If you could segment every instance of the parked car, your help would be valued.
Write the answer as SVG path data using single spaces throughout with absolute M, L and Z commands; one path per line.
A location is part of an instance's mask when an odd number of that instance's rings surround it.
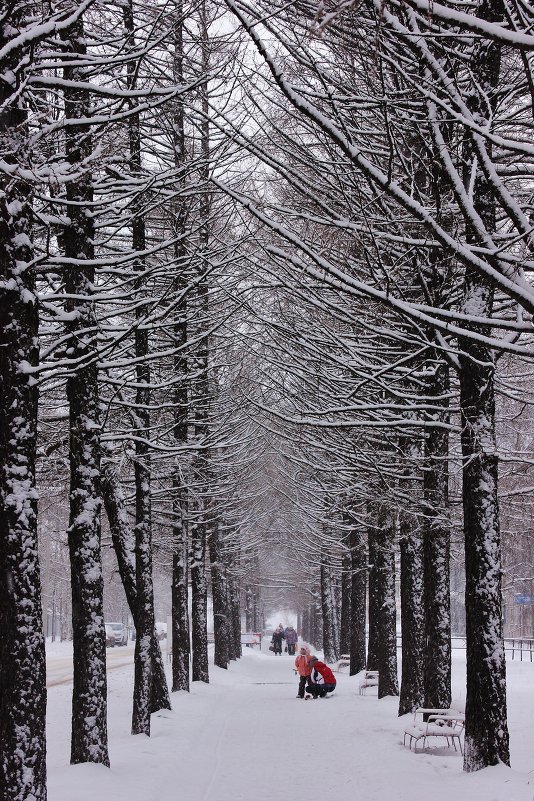
M 127 631 L 125 627 L 122 623 L 118 622 L 111 622 L 106 624 L 106 629 L 109 627 L 115 639 L 115 645 L 120 646 L 126 646 L 128 642 L 128 636 Z
M 111 624 L 105 624 L 106 647 L 115 647 L 115 636 Z
M 167 624 L 163 622 L 156 621 L 155 626 L 157 636 L 160 641 L 167 638 Z

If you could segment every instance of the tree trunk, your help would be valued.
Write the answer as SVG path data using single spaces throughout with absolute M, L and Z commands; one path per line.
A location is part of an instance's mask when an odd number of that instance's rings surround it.
M 146 464 L 148 447 L 147 443 L 137 439 L 136 444 L 136 458 L 134 463 L 136 495 L 135 557 L 136 570 L 137 618 L 134 665 L 135 669 L 132 722 L 132 734 L 143 733 L 150 736 L 150 709 L 152 678 L 152 644 L 155 626 L 152 574 L 152 553 L 150 507 L 150 478 L 149 469 Z M 149 402 L 145 371 L 147 367 L 137 365 L 138 380 L 137 405 L 136 413 L 147 437 L 149 424 L 144 413 Z
M 310 637 L 310 616 L 309 609 L 307 606 L 302 612 L 301 636 L 304 642 L 309 643 L 311 638 Z
M 46 801 L 46 750 L 45 727 L 46 694 L 45 651 L 42 623 L 41 594 L 37 536 L 37 494 L 35 484 L 35 464 L 37 425 L 37 384 L 30 371 L 38 364 L 38 323 L 34 276 L 31 266 L 33 251 L 30 241 L 31 188 L 1 172 L 0 177 L 0 798 L 12 801 Z M 22 48 L 16 48 L 0 64 L 0 72 L 5 75 L 17 75 L 17 81 L 0 80 L 0 151 L 7 164 L 28 166 L 26 111 L 18 92 L 25 77 L 17 70 L 28 56 Z M 0 34 L 0 50 L 18 33 L 19 26 L 26 23 L 27 6 L 18 3 L 11 11 L 4 10 Z
M 189 667 L 191 650 L 188 600 L 189 526 L 188 516 L 189 510 L 188 475 L 184 464 L 177 456 L 173 479 L 173 539 L 174 545 L 172 587 L 172 651 L 173 691 L 189 690 Z M 189 401 L 187 345 L 188 334 L 187 279 L 185 265 L 187 260 L 186 237 L 187 228 L 185 202 L 177 201 L 174 217 L 175 255 L 178 271 L 175 282 L 178 299 L 176 310 L 177 317 L 173 330 L 175 350 L 174 367 L 176 375 L 180 380 L 176 382 L 174 392 L 174 438 L 178 449 L 184 449 L 188 442 L 188 405 Z M 181 97 L 177 100 L 173 118 L 173 138 L 175 167 L 181 190 L 185 188 L 186 143 L 184 121 L 184 103 Z M 177 86 L 184 83 L 183 26 L 184 20 L 182 0 L 176 0 L 175 7 L 173 77 Z
M 99 489 L 100 465 L 100 406 L 97 365 L 94 356 L 97 345 L 97 325 L 92 297 L 95 280 L 94 259 L 95 226 L 92 211 L 93 193 L 90 169 L 92 150 L 90 127 L 82 121 L 91 117 L 90 95 L 86 88 L 86 67 L 76 65 L 76 57 L 83 63 L 86 53 L 83 23 L 81 18 L 63 36 L 72 63 L 64 68 L 64 81 L 73 83 L 64 87 L 65 116 L 72 123 L 65 128 L 66 157 L 73 177 L 66 182 L 67 213 L 71 223 L 63 230 L 64 255 L 74 263 L 65 273 L 66 308 L 71 318 L 66 327 L 71 336 L 70 353 L 77 370 L 67 380 L 70 423 L 70 514 L 68 536 L 70 558 L 73 625 L 73 683 L 71 763 L 94 762 L 108 765 L 107 730 L 106 654 L 103 609 L 103 590 L 100 519 L 101 499 Z
M 134 536 L 130 526 L 123 493 L 112 467 L 109 463 L 103 467 L 101 475 L 101 486 L 104 504 L 109 524 L 113 547 L 116 555 L 119 573 L 136 631 L 138 627 L 137 618 L 137 598 Z M 161 709 L 171 709 L 170 701 L 164 666 L 159 641 L 155 630 L 153 630 L 151 644 L 152 668 L 151 672 L 152 678 L 150 712 L 155 712 Z
M 253 608 L 252 627 L 252 631 L 256 633 L 260 631 L 260 620 L 259 615 L 260 601 L 260 597 L 256 588 L 253 594 Z
M 173 528 L 174 549 L 173 558 L 172 591 L 172 692 L 183 690 L 188 692 L 190 688 L 189 681 L 190 641 L 188 602 L 188 562 L 187 535 L 185 529 L 185 522 L 181 516 L 182 510 L 180 503 L 175 501 L 175 522 Z
M 199 167 L 200 181 L 198 248 L 198 281 L 195 301 L 198 315 L 195 334 L 198 339 L 198 346 L 192 361 L 193 372 L 196 377 L 193 390 L 194 433 L 197 450 L 193 459 L 192 472 L 196 499 L 195 506 L 195 517 L 191 525 L 192 644 L 192 680 L 209 682 L 207 639 L 207 613 L 206 540 L 210 485 L 212 478 L 210 466 L 209 435 L 209 412 L 210 396 L 209 373 L 209 341 L 206 329 L 210 313 L 209 304 L 208 263 L 205 257 L 210 237 L 210 196 L 208 188 L 210 154 L 208 88 L 205 82 L 199 90 L 202 112 L 200 140 L 201 162 Z M 204 0 L 200 0 L 199 9 L 199 35 L 201 51 L 201 68 L 204 75 L 209 73 L 209 60 L 207 18 Z
M 379 673 L 378 698 L 398 694 L 396 631 L 395 574 L 395 529 L 392 513 L 383 507 L 379 507 L 378 530 L 379 543 L 375 545 L 373 572 L 375 572 L 375 583 L 377 610 L 377 668 Z
M 214 665 L 227 670 L 229 658 L 229 617 L 227 603 L 227 592 L 225 570 L 218 521 L 212 520 L 208 539 L 211 569 L 211 577 L 215 644 Z
M 461 419 L 462 423 L 463 499 L 466 573 L 466 595 L 467 677 L 464 770 L 473 771 L 492 765 L 510 763 L 506 697 L 506 670 L 502 628 L 501 555 L 499 510 L 497 497 L 498 461 L 495 438 L 494 354 L 485 344 L 467 338 L 459 338 Z M 496 103 L 501 59 L 500 44 L 481 39 L 475 43 L 472 58 L 472 69 L 476 87 L 470 97 L 470 109 L 477 120 L 484 119 L 484 126 Z M 463 155 L 466 167 L 465 184 L 469 182 L 474 170 L 473 204 L 486 230 L 492 235 L 496 230 L 496 212 L 491 186 L 481 169 L 472 141 L 467 139 Z M 489 282 L 471 270 L 466 270 L 462 311 L 471 316 L 491 317 L 493 308 L 493 289 Z M 488 22 L 502 22 L 504 14 L 502 0 L 483 0 L 477 14 Z M 469 242 L 486 246 L 481 240 L 477 226 L 469 220 L 466 236 Z M 480 330 L 474 323 L 468 328 L 476 332 Z
M 322 612 L 321 593 L 320 585 L 314 593 L 315 600 L 312 605 L 312 612 L 311 616 L 312 624 L 312 631 L 313 635 L 312 642 L 316 649 L 320 650 L 324 648 L 324 637 Z
M 323 627 L 323 649 L 325 662 L 330 663 L 336 662 L 339 658 L 338 645 L 336 637 L 335 603 L 332 570 L 331 557 L 324 551 L 321 558 L 321 569 L 320 573 L 321 581 L 321 604 Z
M 380 596 L 379 573 L 380 555 L 379 551 L 380 545 L 379 531 L 374 526 L 369 526 L 368 529 L 368 606 L 368 632 L 367 665 L 367 670 L 378 670 L 380 643 L 379 624 Z M 376 509 L 372 509 L 373 513 L 377 513 Z
M 424 532 L 423 536 L 425 612 L 425 633 L 424 706 L 428 708 L 449 708 L 451 701 L 451 636 L 450 613 L 450 530 L 447 517 L 448 503 L 448 461 L 449 436 L 446 430 L 432 427 L 428 432 L 425 441 L 424 486 Z M 436 355 L 432 380 L 427 382 L 427 392 L 434 400 L 435 405 L 443 405 L 444 413 L 434 413 L 434 419 L 446 423 L 448 416 L 446 396 L 449 390 L 449 372 L 447 364 Z
M 136 499 L 135 508 L 136 517 L 135 534 L 137 609 L 132 725 L 132 734 L 143 733 L 150 737 L 150 709 L 152 678 L 152 641 L 155 625 L 152 572 L 151 502 L 150 471 L 150 387 L 149 340 L 147 328 L 143 327 L 144 309 L 142 305 L 137 306 L 134 339 L 136 363 L 136 401 L 134 418 L 135 448 L 134 474 Z M 130 114 L 128 122 L 130 175 L 135 180 L 141 179 L 141 137 L 139 113 Z M 133 254 L 143 254 L 146 248 L 145 222 L 141 204 L 136 200 L 133 205 L 132 236 Z M 123 7 L 124 26 L 131 47 L 135 48 L 135 30 L 132 0 L 128 0 Z M 137 66 L 133 60 L 127 64 L 127 88 L 131 91 L 136 89 Z M 135 271 L 142 274 L 145 268 L 145 262 L 143 256 L 138 256 L 134 266 Z M 143 292 L 142 278 L 135 281 L 135 288 L 138 294 Z M 135 110 L 135 100 L 129 100 L 130 110 Z
M 346 547 L 342 556 L 341 589 L 341 612 L 340 629 L 339 650 L 341 655 L 346 655 L 350 653 L 351 631 L 351 596 L 352 584 L 351 555 L 350 548 Z
M 350 534 L 351 575 L 351 602 L 350 645 L 350 675 L 354 675 L 366 668 L 366 604 L 367 582 L 367 563 L 365 547 L 362 536 L 357 533 L 356 529 L 352 526 Z
M 399 716 L 424 705 L 424 648 L 425 616 L 423 582 L 423 546 L 416 519 L 402 514 L 400 526 L 400 575 L 402 651 L 401 684 L 399 702 Z
M 316 610 L 316 606 L 313 600 L 309 607 L 309 644 L 314 647 L 317 647 L 318 639 L 318 630 Z
M 207 590 L 206 567 L 206 537 L 205 524 L 203 520 L 196 520 L 191 527 L 191 574 L 192 610 L 192 680 L 209 683 L 208 653 L 207 640 Z M 201 507 L 200 514 L 204 511 Z
M 248 632 L 252 631 L 253 611 L 253 591 L 251 586 L 247 584 L 245 588 L 245 623 L 246 631 Z
M 235 573 L 230 572 L 228 583 L 228 605 L 230 616 L 230 641 L 231 645 L 230 652 L 230 659 L 234 660 L 240 658 L 242 654 L 241 636 L 240 594 L 238 581 Z M 230 571 L 236 567 L 235 563 L 229 565 Z
M 501 762 L 509 765 L 509 745 L 506 704 L 506 672 L 502 630 L 500 533 L 497 494 L 497 456 L 494 435 L 493 356 L 485 347 L 465 342 L 462 351 L 461 404 L 462 410 L 463 498 L 466 570 L 467 689 L 466 700 L 465 770 L 472 771 Z M 480 280 L 476 281 L 476 291 L 480 299 Z M 467 353 L 474 358 L 468 360 Z

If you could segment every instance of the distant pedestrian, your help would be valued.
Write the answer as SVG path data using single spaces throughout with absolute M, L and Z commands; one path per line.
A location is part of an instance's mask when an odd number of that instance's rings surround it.
M 313 697 L 315 700 L 319 697 L 326 697 L 327 693 L 333 692 L 336 687 L 336 679 L 331 669 L 324 663 L 319 660 L 316 656 L 312 656 L 310 660 L 311 671 L 308 680 L 308 684 L 306 689 L 307 693 L 306 697 Z
M 280 623 L 273 633 L 272 637 L 272 641 L 273 650 L 275 654 L 282 654 L 282 640 L 285 638 L 284 631 L 282 624 Z
M 305 646 L 302 646 L 295 660 L 295 667 L 299 677 L 299 684 L 297 697 L 303 699 L 305 696 L 305 687 L 312 670 L 311 663 L 311 657 L 309 649 Z
M 288 626 L 284 631 L 287 648 L 288 655 L 295 655 L 295 647 L 298 641 L 298 635 L 296 631 L 293 626 Z

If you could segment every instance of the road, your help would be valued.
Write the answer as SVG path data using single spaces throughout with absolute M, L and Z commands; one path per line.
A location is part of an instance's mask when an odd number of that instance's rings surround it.
M 58 655 L 57 653 L 47 654 L 46 667 L 47 665 L 47 686 L 48 688 L 72 682 L 73 671 L 72 658 L 72 653 L 69 649 L 69 653 L 64 655 Z M 108 671 L 131 664 L 133 660 L 134 650 L 134 645 L 130 644 L 125 646 L 106 649 L 107 663 L 107 669 Z

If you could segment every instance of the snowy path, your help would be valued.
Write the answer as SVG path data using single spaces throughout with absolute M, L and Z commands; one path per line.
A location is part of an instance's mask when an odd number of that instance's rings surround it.
M 192 692 L 173 696 L 173 711 L 154 715 L 152 738 L 129 736 L 131 701 L 131 668 L 115 671 L 109 678 L 111 771 L 95 765 L 68 766 L 68 694 L 62 686 L 50 691 L 49 801 L 251 801 L 392 801 L 475 801 L 533 801 L 534 789 L 528 774 L 497 767 L 469 776 L 462 774 L 462 758 L 452 750 L 440 748 L 416 756 L 402 745 L 403 723 L 396 715 L 397 699 L 376 700 L 376 696 L 358 696 L 356 679 L 341 674 L 336 692 L 329 700 L 303 701 L 296 698 L 297 682 L 291 669 L 292 658 L 246 650 L 243 658 L 227 672 L 211 667 L 211 685 L 193 685 Z M 524 670 L 531 698 L 534 664 Z

